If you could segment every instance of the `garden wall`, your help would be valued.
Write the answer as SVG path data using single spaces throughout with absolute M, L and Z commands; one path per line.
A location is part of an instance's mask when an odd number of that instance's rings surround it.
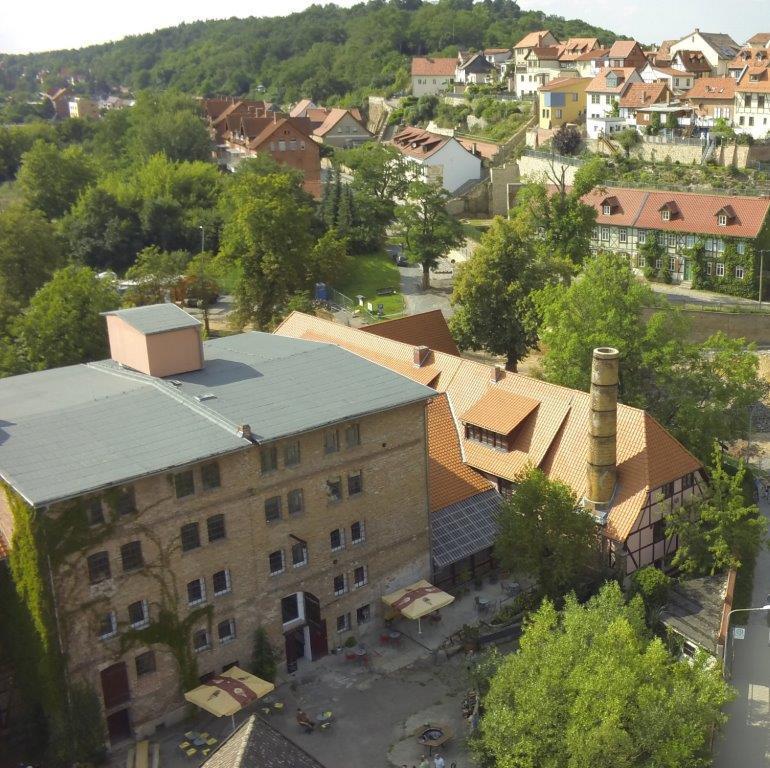
M 770 346 L 770 313 L 765 314 L 756 312 L 751 313 L 725 312 L 691 309 L 682 309 L 684 315 L 690 320 L 689 342 L 701 342 L 708 338 L 716 332 L 721 331 L 731 338 L 743 338 L 760 346 Z M 649 318 L 655 310 L 651 309 L 643 310 L 645 320 Z

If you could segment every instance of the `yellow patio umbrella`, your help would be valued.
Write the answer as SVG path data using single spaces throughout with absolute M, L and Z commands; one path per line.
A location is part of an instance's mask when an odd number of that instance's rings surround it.
M 383 602 L 406 618 L 418 621 L 418 634 L 421 634 L 421 618 L 452 603 L 456 598 L 424 580 L 420 580 L 404 588 L 395 591 L 383 597 Z
M 232 718 L 234 727 L 234 714 L 252 703 L 264 697 L 275 689 L 274 685 L 243 670 L 235 665 L 225 672 L 212 678 L 205 683 L 184 694 L 186 700 L 195 705 L 218 717 L 228 716 Z

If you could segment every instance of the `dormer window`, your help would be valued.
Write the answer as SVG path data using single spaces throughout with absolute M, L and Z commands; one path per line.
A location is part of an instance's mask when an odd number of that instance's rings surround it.
M 668 208 L 664 208 L 661 212 L 661 219 L 664 221 L 670 221 L 671 216 L 671 212 Z
M 510 450 L 508 435 L 504 435 L 470 424 L 465 424 L 465 439 L 475 441 L 506 452 Z
M 604 204 L 606 205 L 603 205 L 603 214 L 606 215 L 611 215 L 612 211 L 612 207 L 608 204 Z
M 734 208 L 730 205 L 724 206 L 716 212 L 717 224 L 721 227 L 726 227 L 736 216 Z
M 465 439 L 471 441 L 480 443 L 500 451 L 509 451 L 516 437 L 518 428 L 539 406 L 539 401 L 509 392 L 500 388 L 498 382 L 491 385 L 487 392 L 469 409 L 460 417 L 465 426 Z
M 717 222 L 719 226 L 727 226 L 728 220 L 727 214 L 721 213 L 717 216 Z

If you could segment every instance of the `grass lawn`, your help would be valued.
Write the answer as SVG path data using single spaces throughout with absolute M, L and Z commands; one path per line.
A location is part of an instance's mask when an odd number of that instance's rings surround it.
M 371 302 L 376 313 L 377 303 L 383 303 L 385 315 L 404 312 L 404 300 L 400 290 L 400 276 L 398 268 L 392 259 L 386 254 L 381 252 L 353 257 L 351 267 L 346 276 L 333 287 L 354 301 L 357 295 L 365 295 L 365 300 Z M 395 288 L 398 293 L 388 296 L 377 296 L 377 290 L 382 288 Z
M 463 219 L 461 220 L 463 232 L 466 237 L 476 242 L 480 241 L 482 236 L 489 228 L 491 224 L 491 220 L 483 219 Z

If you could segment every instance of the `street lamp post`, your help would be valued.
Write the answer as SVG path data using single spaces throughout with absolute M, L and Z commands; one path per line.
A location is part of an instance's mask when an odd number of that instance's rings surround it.
M 726 634 L 723 652 L 723 676 L 725 675 L 726 669 L 726 663 L 727 649 L 730 637 L 730 619 L 733 613 L 740 612 L 747 612 L 770 611 L 770 602 L 760 607 L 752 608 L 744 608 L 734 609 L 729 612 L 727 621 Z
M 209 321 L 206 303 L 205 290 L 204 254 L 205 248 L 205 230 L 203 225 L 199 225 L 199 229 L 201 233 L 201 245 L 199 271 L 199 287 L 201 297 L 198 303 L 203 312 L 204 326 L 207 337 L 209 333 Z
M 760 259 L 759 285 L 759 294 L 758 298 L 759 302 L 759 308 L 762 309 L 762 299 L 763 277 L 763 273 L 764 255 L 766 251 L 764 249 L 759 251 Z

